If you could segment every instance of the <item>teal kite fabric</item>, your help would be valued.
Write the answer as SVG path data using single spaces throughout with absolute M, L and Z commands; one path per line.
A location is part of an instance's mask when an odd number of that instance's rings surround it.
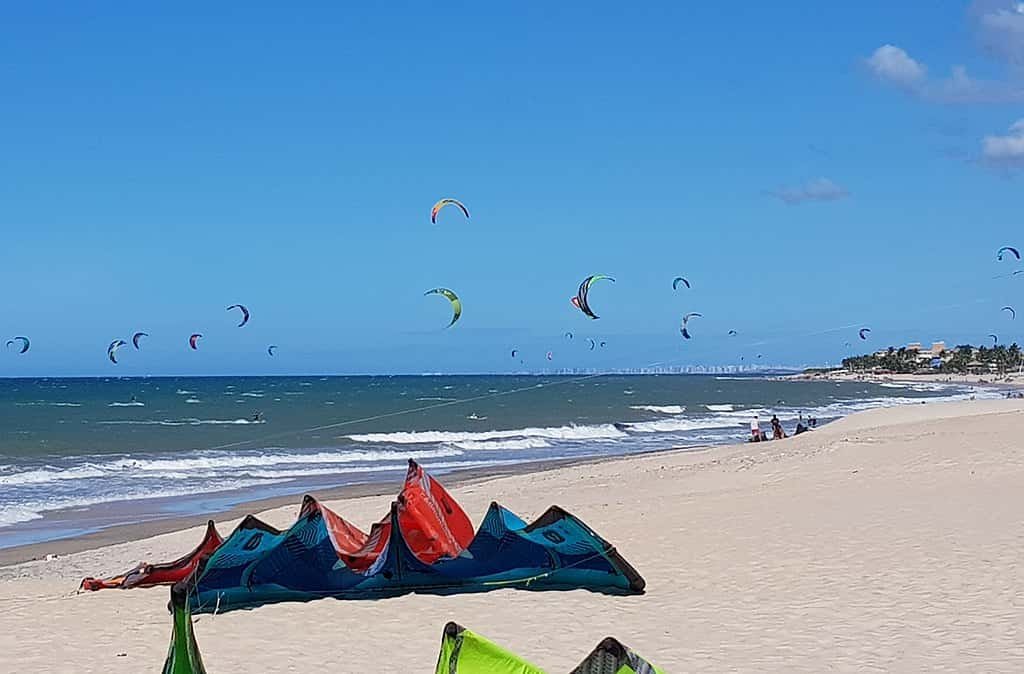
M 367 535 L 307 495 L 297 522 L 282 532 L 251 516 L 246 518 L 213 554 L 201 562 L 194 573 L 179 584 L 188 596 L 191 610 L 197 613 L 222 612 L 284 601 L 307 601 L 322 598 L 371 599 L 414 592 L 442 594 L 485 591 L 501 588 L 536 590 L 584 589 L 609 594 L 636 594 L 644 592 L 644 580 L 614 548 L 578 518 L 555 505 L 530 524 L 494 502 L 475 533 L 458 504 L 412 460 L 404 489 L 387 514 Z

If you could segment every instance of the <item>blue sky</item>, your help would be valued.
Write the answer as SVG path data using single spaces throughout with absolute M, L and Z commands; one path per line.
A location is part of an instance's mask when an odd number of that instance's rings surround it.
M 837 361 L 860 324 L 873 326 L 871 347 L 937 338 L 978 342 L 994 331 L 1009 342 L 1020 329 L 997 310 L 1024 295 L 1024 277 L 993 279 L 1016 268 L 994 260 L 1000 244 L 1024 245 L 1021 223 L 1024 120 L 1024 7 L 996 0 L 970 3 L 643 3 L 390 3 L 385 7 L 251 3 L 230 8 L 183 2 L 161 10 L 118 3 L 25 3 L 7 8 L 0 32 L 0 270 L 5 288 L 0 333 L 33 337 L 30 354 L 0 353 L 0 375 L 485 371 L 519 369 L 508 350 L 518 346 L 530 367 L 541 369 L 548 349 L 562 367 L 634 367 L 651 363 L 728 364 L 761 351 L 772 364 Z M 600 321 L 588 321 L 568 301 L 582 277 L 596 272 L 618 278 L 590 296 Z M 105 345 L 138 329 L 153 334 L 143 352 L 124 351 L 119 367 L 105 361 Z M 445 300 L 421 294 L 436 285 L 456 289 L 466 305 L 463 319 L 449 331 Z M 470 222 L 450 210 L 431 226 L 429 208 L 439 197 L 459 197 L 473 213 Z M 253 321 L 241 331 L 224 308 L 238 301 L 250 305 Z M 689 342 L 678 337 L 679 316 L 700 311 Z M 592 355 L 581 342 L 590 335 L 609 345 Z M 206 335 L 199 353 L 186 349 L 191 331 Z M 691 279 L 692 290 L 671 291 L 676 274 Z

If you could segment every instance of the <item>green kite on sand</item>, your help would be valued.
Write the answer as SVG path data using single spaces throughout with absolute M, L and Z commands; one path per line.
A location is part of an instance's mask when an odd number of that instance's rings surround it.
M 435 673 L 440 674 L 547 674 L 542 670 L 456 623 L 450 622 L 445 627 Z M 162 674 L 206 674 L 192 627 L 191 617 L 184 591 L 172 589 L 171 609 L 173 616 L 173 632 Z M 663 670 L 655 667 L 613 638 L 609 637 L 602 641 L 586 659 L 573 670 L 570 674 L 666 674 Z
M 170 609 L 173 617 L 173 630 L 167 657 L 162 670 L 162 674 L 206 674 L 192 627 L 191 613 L 187 599 L 187 592 L 184 586 L 176 586 L 171 589 Z
M 450 622 L 445 627 L 435 674 L 547 674 L 542 670 L 456 623 Z M 586 659 L 573 670 L 570 674 L 664 674 L 663 670 L 655 667 L 613 638 L 609 637 L 602 641 Z

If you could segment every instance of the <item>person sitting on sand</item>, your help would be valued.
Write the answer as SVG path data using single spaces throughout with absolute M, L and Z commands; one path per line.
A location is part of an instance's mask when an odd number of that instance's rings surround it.
M 794 435 L 798 435 L 808 431 L 809 430 L 802 422 L 798 422 L 795 431 Z

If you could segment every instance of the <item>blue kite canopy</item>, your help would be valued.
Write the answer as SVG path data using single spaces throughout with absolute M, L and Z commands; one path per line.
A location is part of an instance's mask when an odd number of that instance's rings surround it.
M 480 527 L 470 537 L 459 534 L 465 514 L 438 484 L 411 461 L 406 484 L 387 516 L 365 534 L 308 495 L 305 499 L 297 522 L 282 532 L 250 516 L 180 585 L 189 597 L 190 609 L 197 613 L 222 612 L 284 601 L 307 601 L 322 598 L 371 599 L 415 592 L 441 594 L 485 591 L 504 587 L 535 590 L 582 589 L 611 594 L 642 594 L 645 582 L 612 546 L 576 517 L 555 505 L 530 524 L 496 503 L 492 503 Z

